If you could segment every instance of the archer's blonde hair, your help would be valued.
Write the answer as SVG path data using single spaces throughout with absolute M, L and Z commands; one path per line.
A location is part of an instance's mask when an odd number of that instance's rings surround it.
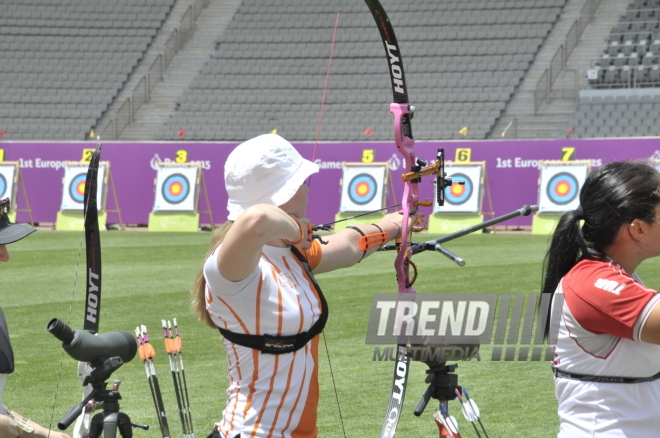
M 206 282 L 203 271 L 203 264 L 198 272 L 191 291 L 192 305 L 192 309 L 194 313 L 197 313 L 198 319 L 210 327 L 215 329 L 217 328 L 206 308 L 206 301 L 205 296 L 206 286 Z M 207 253 L 204 262 L 211 254 L 223 241 L 227 233 L 233 224 L 233 221 L 228 221 L 214 231 L 212 235 Z

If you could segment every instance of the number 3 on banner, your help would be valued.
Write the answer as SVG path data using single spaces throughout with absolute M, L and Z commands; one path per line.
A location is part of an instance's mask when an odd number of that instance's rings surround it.
M 81 161 L 88 163 L 90 162 L 92 157 L 95 150 L 96 149 L 90 148 L 85 148 L 84 150 L 83 148 L 82 159 Z
M 176 153 L 175 162 L 178 163 L 185 163 L 187 162 L 188 152 L 185 150 L 177 150 Z
M 471 160 L 471 148 L 459 148 L 456 150 L 455 161 L 458 162 L 470 162 Z

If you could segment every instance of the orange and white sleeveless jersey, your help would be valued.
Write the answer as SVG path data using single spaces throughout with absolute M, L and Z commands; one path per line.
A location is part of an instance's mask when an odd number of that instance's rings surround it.
M 242 438 L 262 438 L 271 437 L 312 438 L 317 436 L 318 374 L 318 335 L 304 347 L 296 352 L 277 355 L 265 354 L 253 349 L 235 344 L 225 339 L 223 343 L 227 354 L 230 386 L 227 391 L 227 403 L 222 419 L 216 423 L 216 429 L 223 438 L 232 438 L 240 433 Z M 289 248 L 281 248 L 265 245 L 257 269 L 247 278 L 239 282 L 232 282 L 222 277 L 217 267 L 215 252 L 205 263 L 204 272 L 207 283 L 206 295 L 207 309 L 217 326 L 233 332 L 249 334 L 292 335 L 307 331 L 321 315 L 321 303 L 314 286 Z M 321 253 L 320 245 L 315 241 L 311 249 L 304 253 L 312 270 L 320 263 Z

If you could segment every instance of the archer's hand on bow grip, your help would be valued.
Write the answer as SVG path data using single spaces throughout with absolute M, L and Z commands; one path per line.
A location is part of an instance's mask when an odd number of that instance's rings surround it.
M 409 228 L 413 231 L 411 232 L 420 232 L 425 230 L 428 226 L 428 222 L 426 218 L 425 218 L 423 214 L 418 214 L 415 221 Z

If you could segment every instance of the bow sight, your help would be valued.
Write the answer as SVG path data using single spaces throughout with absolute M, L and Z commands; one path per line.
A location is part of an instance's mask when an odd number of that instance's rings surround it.
M 416 166 L 412 167 L 411 172 L 405 173 L 401 176 L 403 182 L 417 183 L 421 182 L 422 177 L 431 175 L 435 175 L 436 179 L 433 181 L 436 185 L 437 194 L 436 199 L 438 206 L 444 206 L 445 198 L 445 189 L 452 186 L 453 182 L 451 178 L 447 178 L 447 174 L 445 171 L 445 167 L 444 148 L 438 148 L 436 160 L 432 165 L 427 166 L 427 161 L 419 158 L 416 159 Z M 465 181 L 456 181 L 457 184 L 464 185 Z

